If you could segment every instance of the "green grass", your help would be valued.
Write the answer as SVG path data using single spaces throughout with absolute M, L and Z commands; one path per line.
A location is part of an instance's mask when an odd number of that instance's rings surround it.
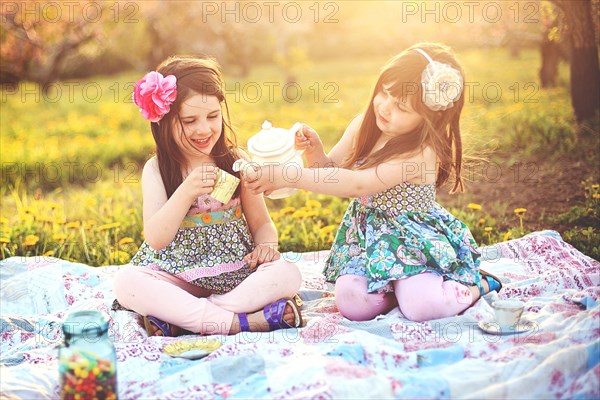
M 596 260 L 600 260 L 600 185 L 589 179 L 581 183 L 585 199 L 583 204 L 573 206 L 565 212 L 550 219 L 555 223 L 571 226 L 572 227 L 563 233 L 564 239 L 578 249 Z

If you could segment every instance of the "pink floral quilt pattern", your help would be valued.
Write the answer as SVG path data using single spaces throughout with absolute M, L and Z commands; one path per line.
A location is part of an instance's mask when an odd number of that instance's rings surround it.
M 327 252 L 288 253 L 284 256 L 300 265 L 305 280 L 301 289 L 305 327 L 268 333 L 245 333 L 232 336 L 214 336 L 223 346 L 200 360 L 172 358 L 161 351 L 164 346 L 180 338 L 148 337 L 137 314 L 126 311 L 113 311 L 112 277 L 118 266 L 96 268 L 53 258 L 10 258 L 0 262 L 0 397 L 14 399 L 59 398 L 57 347 L 62 342 L 61 323 L 69 313 L 78 310 L 101 310 L 110 320 L 110 330 L 117 352 L 119 399 L 316 398 L 476 398 L 505 399 L 600 398 L 600 263 L 582 254 L 561 239 L 556 232 L 544 231 L 484 248 L 482 268 L 500 277 L 504 285 L 500 294 L 490 293 L 461 315 L 422 323 L 407 321 L 398 309 L 367 322 L 352 322 L 342 317 L 336 309 L 332 284 L 326 283 L 321 271 Z M 479 323 L 492 318 L 491 302 L 497 298 L 516 298 L 525 302 L 524 318 L 530 327 L 527 331 L 501 335 L 486 333 L 479 328 Z

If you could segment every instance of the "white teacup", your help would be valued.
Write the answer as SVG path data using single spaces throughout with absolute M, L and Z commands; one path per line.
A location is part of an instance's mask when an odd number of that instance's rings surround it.
M 501 329 L 514 329 L 518 324 L 524 309 L 524 304 L 522 301 L 511 299 L 505 300 L 497 300 L 492 303 L 492 307 L 495 312 L 495 322 L 499 325 Z

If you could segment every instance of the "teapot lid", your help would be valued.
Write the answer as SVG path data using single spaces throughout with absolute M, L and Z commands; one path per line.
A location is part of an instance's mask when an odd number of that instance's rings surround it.
M 248 149 L 252 154 L 263 155 L 277 155 L 286 151 L 293 146 L 294 141 L 288 130 L 280 128 L 273 128 L 270 121 L 264 121 L 262 125 L 262 130 L 248 140 Z

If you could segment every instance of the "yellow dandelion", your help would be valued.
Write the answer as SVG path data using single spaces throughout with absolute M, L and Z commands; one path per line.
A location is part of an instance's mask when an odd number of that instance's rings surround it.
M 483 218 L 482 217 L 479 221 L 479 224 L 482 225 L 485 223 L 485 219 Z
M 296 211 L 297 210 L 293 207 L 285 207 L 279 210 L 280 215 L 283 215 L 290 214 Z
M 279 213 L 275 212 L 269 212 L 269 214 L 270 218 L 274 221 L 277 221 L 279 218 Z
M 325 210 L 324 208 L 321 212 L 322 215 L 330 215 L 334 212 L 330 209 L 326 208 Z
M 123 246 L 125 245 L 134 243 L 134 240 L 130 237 L 124 237 L 118 242 L 119 246 Z
M 5 224 L 7 225 L 9 224 L 9 220 L 7 218 L 3 217 L 0 218 L 0 222 L 1 224 Z
M 23 243 L 23 246 L 33 246 L 38 243 L 39 239 L 39 237 L 35 235 L 27 235 L 22 243 Z
M 114 222 L 112 223 L 104 224 L 97 227 L 96 229 L 99 231 L 109 230 L 111 229 L 120 227 L 120 222 Z
M 483 207 L 479 204 L 473 203 L 469 203 L 467 206 L 467 208 L 474 210 L 481 210 L 482 208 Z
M 35 217 L 36 221 L 42 222 L 45 223 L 51 223 L 55 222 L 55 219 L 52 217 L 45 215 L 40 215 L 42 216 L 37 216 Z
M 329 225 L 320 229 L 320 234 L 324 236 L 334 232 L 332 231 L 338 227 L 335 225 Z
M 302 218 L 306 216 L 307 214 L 303 209 L 295 211 L 292 215 L 292 218 Z
M 79 229 L 81 225 L 81 222 L 79 221 L 74 221 L 67 223 L 65 226 L 65 228 L 70 229 Z
M 592 189 L 596 189 L 600 188 L 600 185 L 598 184 L 594 184 L 590 187 L 592 187 Z
M 131 258 L 131 256 L 127 253 L 123 251 L 119 250 L 116 250 L 111 252 L 111 256 L 113 261 L 119 264 L 125 264 L 129 262 Z
M 52 236 L 53 239 L 59 241 L 63 241 L 67 239 L 67 235 L 66 235 L 62 233 L 57 233 Z
M 35 214 L 35 209 L 31 207 L 25 207 L 23 210 L 25 214 Z
M 95 198 L 91 197 L 87 197 L 83 202 L 85 207 L 90 208 L 94 208 L 97 206 L 97 202 Z
M 522 232 L 524 229 L 523 221 L 523 217 L 525 213 L 527 210 L 524 208 L 516 208 L 515 210 L 514 208 L 514 213 L 519 217 L 520 223 L 520 228 Z
M 10 239 L 7 237 L 0 237 L 0 243 L 7 244 L 5 243 L 10 243 Z
M 54 222 L 58 224 L 66 224 L 66 217 L 64 216 L 58 216 L 54 219 L 53 223 Z
M 506 241 L 511 237 L 512 233 L 512 230 L 511 232 L 510 230 L 506 232 L 503 236 L 503 237 L 502 241 Z
M 486 227 L 484 228 L 485 232 L 490 232 L 494 229 L 491 227 Z
M 594 193 L 592 196 L 593 199 L 600 199 L 600 193 Z
M 319 208 L 321 207 L 321 203 L 319 201 L 313 200 L 308 200 L 305 205 L 309 208 Z
M 57 209 L 61 207 L 61 204 L 53 202 L 49 203 L 48 202 L 48 207 L 51 209 Z
M 45 257 L 50 257 L 54 256 L 55 253 L 54 250 L 50 250 L 46 252 L 42 255 Z
M 88 230 L 90 229 L 97 224 L 97 221 L 95 220 L 88 220 L 83 223 L 84 230 Z

